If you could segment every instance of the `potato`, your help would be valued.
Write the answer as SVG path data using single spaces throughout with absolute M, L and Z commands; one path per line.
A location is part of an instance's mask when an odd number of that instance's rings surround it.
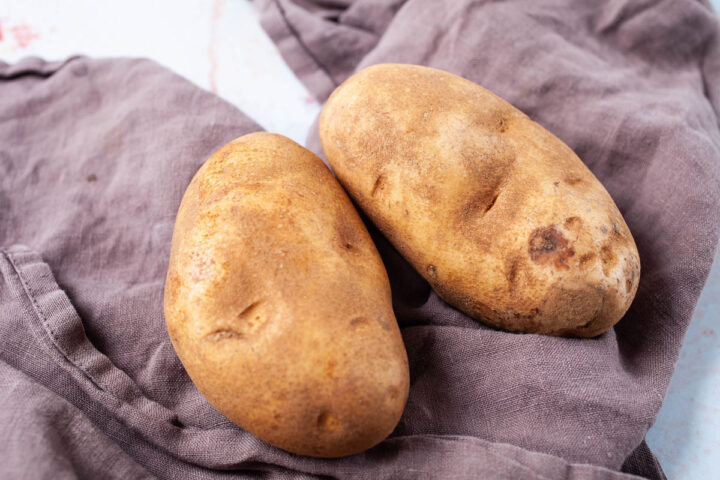
M 319 125 L 322 148 L 338 179 L 363 211 L 444 300 L 474 318 L 503 330 L 592 338 L 610 328 L 625 314 L 637 290 L 640 268 L 639 257 L 632 235 L 609 194 L 569 147 L 504 100 L 472 82 L 440 70 L 412 65 L 387 64 L 368 67 L 347 80 L 332 94 L 322 112 Z
M 167 327 L 175 350 L 197 388 L 214 407 L 234 422 L 273 445 L 298 454 L 322 457 L 337 457 L 364 451 L 386 438 L 398 423 L 407 398 L 409 386 L 408 360 L 392 308 L 388 277 L 376 249 L 350 200 L 322 161 L 309 151 L 281 135 L 259 133 L 242 136 L 221 148 L 201 167 L 186 190 L 176 219 L 164 300 Z

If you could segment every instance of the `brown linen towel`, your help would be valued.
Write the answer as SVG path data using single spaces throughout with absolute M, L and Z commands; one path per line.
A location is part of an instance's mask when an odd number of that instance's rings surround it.
M 263 25 L 290 66 L 321 102 L 350 74 L 371 64 L 391 62 L 422 64 L 447 70 L 485 86 L 517 106 L 572 147 L 609 190 L 636 238 L 642 262 L 641 286 L 632 308 L 615 329 L 595 340 L 574 340 L 509 334 L 486 329 L 444 304 L 376 232 L 375 236 L 390 272 L 396 309 L 409 351 L 413 381 L 408 408 L 395 435 L 461 434 L 493 442 L 502 442 L 584 463 L 661 478 L 661 470 L 643 440 L 662 403 L 685 331 L 715 255 L 720 225 L 720 42 L 718 22 L 708 3 L 694 0 L 663 1 L 529 0 L 501 1 L 453 0 L 256 0 Z M 312 149 L 321 154 L 315 127 L 307 140 Z

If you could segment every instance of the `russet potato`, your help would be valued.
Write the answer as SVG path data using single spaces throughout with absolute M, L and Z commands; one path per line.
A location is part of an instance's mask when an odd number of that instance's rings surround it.
M 386 64 L 369 67 L 349 78 L 331 95 L 320 116 L 319 131 L 324 154 L 340 182 L 359 206 L 445 301 L 476 319 L 504 330 L 591 338 L 611 328 L 626 313 L 639 285 L 640 263 L 634 240 L 620 212 L 604 187 L 568 146 L 500 97 L 474 83 L 441 70 L 412 65 Z
M 298 454 L 322 457 L 338 457 L 363 451 L 386 438 L 398 423 L 408 395 L 409 379 L 407 356 L 393 312 L 387 273 L 363 223 L 342 188 L 317 156 L 283 136 L 263 133 L 242 136 L 220 149 L 201 167 L 186 190 L 176 220 L 164 298 L 165 315 L 170 338 L 191 379 L 208 401 L 229 419 L 273 445 Z

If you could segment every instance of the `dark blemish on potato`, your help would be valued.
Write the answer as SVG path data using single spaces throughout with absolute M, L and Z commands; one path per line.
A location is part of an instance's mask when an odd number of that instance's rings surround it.
M 582 220 L 579 217 L 575 216 L 570 216 L 572 217 L 567 217 L 564 222 L 565 227 L 570 228 L 574 228 L 578 227 L 582 224 Z
M 570 269 L 567 260 L 574 255 L 574 250 L 569 246 L 569 242 L 563 236 L 554 226 L 536 228 L 531 234 L 529 240 L 529 254 L 532 260 L 540 264 L 552 264 L 557 268 Z
M 404 211 L 404 216 L 407 217 L 409 216 L 409 212 L 406 208 Z
M 86 181 L 90 183 L 96 182 L 97 181 L 97 177 L 95 174 L 91 174 L 87 176 Z
M 388 397 L 391 401 L 398 398 L 400 394 L 400 390 L 398 387 L 394 386 L 390 386 L 388 389 Z
M 607 234 L 609 231 L 607 227 L 606 226 L 602 226 L 600 229 L 603 234 Z
M 386 177 L 383 173 L 376 178 L 371 193 L 371 197 L 375 196 L 378 191 L 383 189 L 385 184 Z
M 628 293 L 632 291 L 633 285 L 635 285 L 635 283 L 637 276 L 639 272 L 636 270 L 635 266 L 631 266 L 630 273 L 628 277 L 626 277 L 625 286 L 626 293 Z
M 610 270 L 615 266 L 617 262 L 617 258 L 611 247 L 606 245 L 601 248 L 600 253 L 600 258 L 602 262 L 603 266 L 603 271 L 606 276 L 609 275 Z
M 584 329 L 586 329 L 590 327 L 593 322 L 594 319 L 583 324 L 578 326 L 577 328 Z
M 591 261 L 596 257 L 595 253 L 591 252 L 580 256 L 579 260 L 579 264 L 581 268 L 586 268 Z
M 559 186 L 560 182 L 559 181 L 555 181 L 554 183 L 553 181 L 553 185 L 556 187 Z
M 328 411 L 324 411 L 319 414 L 317 418 L 317 424 L 318 428 L 324 431 L 329 432 L 333 432 L 337 431 L 340 426 L 340 421 L 335 415 Z
M 517 281 L 517 277 L 519 268 L 519 259 L 515 256 L 511 261 L 507 272 L 506 277 L 510 285 L 511 289 L 513 289 Z
M 612 223 L 613 228 L 609 233 L 609 238 L 610 244 L 624 245 L 628 243 L 616 223 Z
M 578 177 L 572 176 L 564 179 L 565 183 L 566 183 L 571 186 L 575 186 L 581 183 L 582 183 L 582 179 Z
M 369 326 L 369 321 L 367 318 L 361 317 L 355 317 L 350 321 L 350 325 L 351 329 L 357 331 L 361 331 L 367 329 Z
M 498 123 L 498 129 L 500 133 L 504 133 L 507 132 L 508 128 L 508 123 L 507 119 L 501 117 Z
M 353 224 L 346 219 L 339 215 L 338 216 L 335 223 L 336 238 L 337 243 L 335 245 L 345 252 L 359 252 L 358 245 L 361 245 L 361 240 L 358 236 Z

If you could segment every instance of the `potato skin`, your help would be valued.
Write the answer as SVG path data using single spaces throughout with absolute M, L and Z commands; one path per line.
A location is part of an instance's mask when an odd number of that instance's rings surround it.
M 339 457 L 363 451 L 385 439 L 398 423 L 408 395 L 409 379 L 407 356 L 393 312 L 388 276 L 368 233 L 346 194 L 317 156 L 283 136 L 257 132 L 236 139 L 219 150 L 199 170 L 186 190 L 177 216 L 164 295 L 165 320 L 174 348 L 196 386 L 212 405 L 231 420 L 271 444 L 294 453 L 320 457 Z
M 592 338 L 611 328 L 628 310 L 639 284 L 640 264 L 635 242 L 620 212 L 603 186 L 568 146 L 500 97 L 466 79 L 440 70 L 413 65 L 385 64 L 368 67 L 348 79 L 332 94 L 322 112 L 318 128 L 323 150 L 338 179 L 352 198 L 445 301 L 474 318 L 503 330 Z

